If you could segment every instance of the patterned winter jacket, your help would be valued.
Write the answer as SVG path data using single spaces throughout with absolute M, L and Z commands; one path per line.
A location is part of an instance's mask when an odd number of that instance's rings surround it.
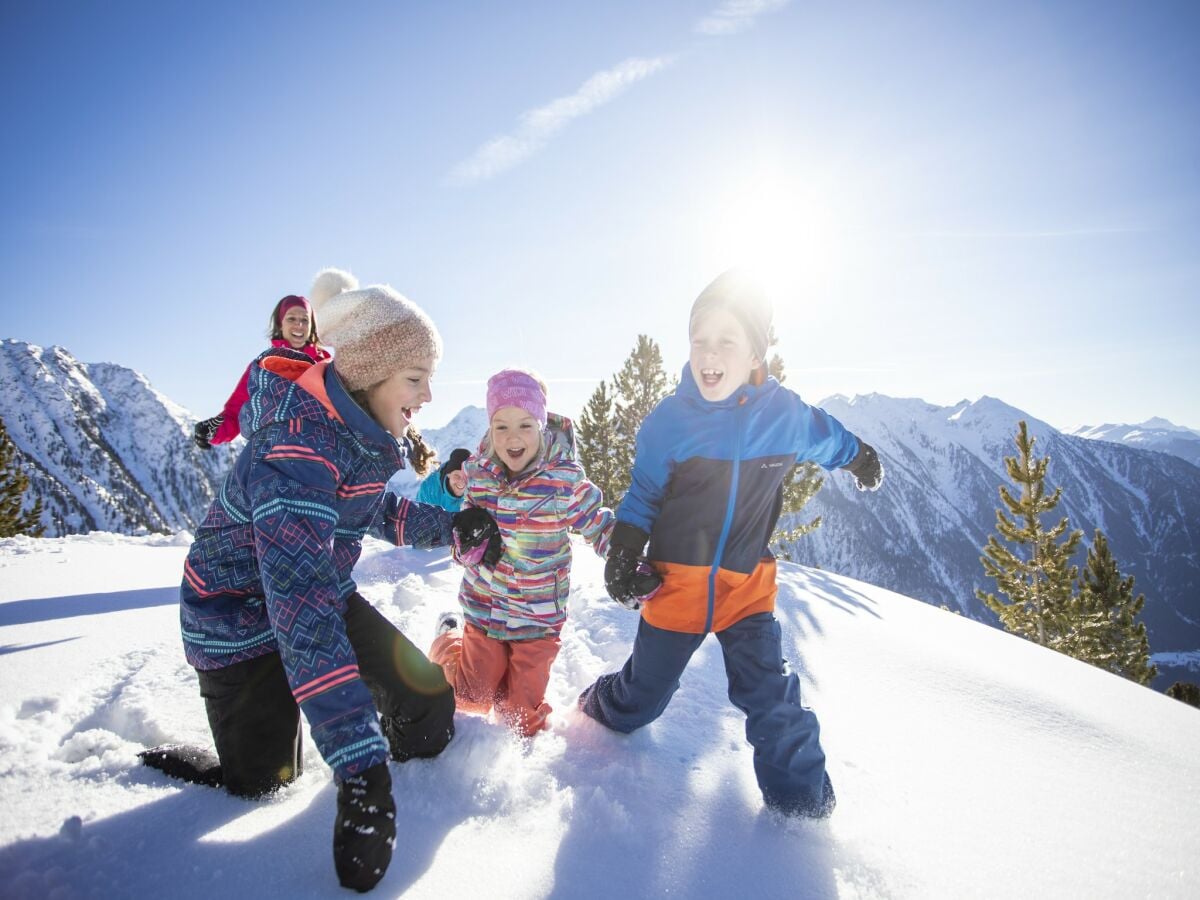
M 648 557 L 664 577 L 663 587 L 641 610 L 646 621 L 657 627 L 690 634 L 722 630 L 748 616 L 773 610 L 777 592 L 774 559 L 767 546 L 781 512 L 783 482 L 797 461 L 813 461 L 828 469 L 847 465 L 859 451 L 858 439 L 822 409 L 811 407 L 772 377 L 760 385 L 744 385 L 723 401 L 704 400 L 687 365 L 677 388 L 646 417 L 639 431 L 630 488 L 618 508 L 617 519 L 649 533 Z
M 199 670 L 212 670 L 274 652 L 280 653 L 293 694 L 308 720 L 318 748 L 339 779 L 388 759 L 388 746 L 380 730 L 373 701 L 360 676 L 342 617 L 347 597 L 357 588 L 350 574 L 361 552 L 361 539 L 368 530 L 394 541 L 424 548 L 450 542 L 450 515 L 442 509 L 395 499 L 381 516 L 383 490 L 389 476 L 404 465 L 405 449 L 349 397 L 330 362 L 315 363 L 291 349 L 266 351 L 251 367 L 249 401 L 243 406 L 241 427 L 248 440 L 198 530 L 186 560 L 181 591 L 181 624 L 187 661 Z
M 249 376 L 255 361 L 252 361 L 243 374 L 225 404 L 222 411 L 223 421 L 209 442 L 216 444 L 229 442 L 240 435 L 240 411 L 249 397 Z M 310 343 L 299 350 L 315 362 L 319 362 L 330 358 L 330 354 L 323 348 Z M 290 348 L 290 344 L 285 339 L 272 339 L 271 344 L 272 348 Z
M 552 413 L 548 418 L 541 459 L 511 481 L 503 464 L 482 451 L 463 465 L 468 481 L 464 506 L 482 507 L 495 518 L 503 538 L 503 554 L 494 568 L 482 565 L 466 568 L 459 596 L 467 621 L 485 631 L 489 637 L 504 640 L 524 640 L 558 634 L 566 620 L 571 558 L 569 531 L 579 531 L 601 557 L 606 556 L 614 517 L 612 511 L 603 505 L 603 494 L 586 476 L 575 458 L 573 427 L 570 420 Z

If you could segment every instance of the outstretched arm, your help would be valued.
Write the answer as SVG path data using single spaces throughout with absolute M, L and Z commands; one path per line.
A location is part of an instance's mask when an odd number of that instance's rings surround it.
M 604 504 L 603 495 L 599 488 L 585 477 L 580 475 L 573 488 L 567 508 L 567 524 L 569 528 L 581 534 L 600 557 L 606 557 L 609 549 L 609 541 L 615 521 L 614 512 Z
M 415 502 L 391 493 L 387 493 L 380 511 L 368 533 L 398 546 L 409 546 L 421 549 L 448 546 L 453 541 L 453 526 L 452 515 L 442 507 L 427 503 Z

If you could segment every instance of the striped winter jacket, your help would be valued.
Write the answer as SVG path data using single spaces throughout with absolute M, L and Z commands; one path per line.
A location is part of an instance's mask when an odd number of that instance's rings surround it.
M 181 622 L 187 661 L 199 670 L 217 669 L 273 652 L 280 653 L 294 697 L 310 723 L 314 742 L 339 779 L 388 759 L 388 745 L 381 734 L 373 701 L 359 674 L 342 616 L 347 598 L 357 588 L 351 576 L 366 531 L 416 546 L 445 545 L 450 540 L 450 516 L 439 508 L 393 500 L 384 517 L 382 497 L 387 479 L 404 464 L 406 450 L 349 397 L 329 361 L 314 363 L 301 354 L 285 349 L 264 352 L 251 367 L 249 399 L 241 411 L 241 431 L 249 438 L 199 528 L 186 560 L 181 591 Z
M 497 522 L 503 539 L 503 555 L 493 568 L 482 564 L 465 570 L 459 597 L 467 621 L 486 632 L 489 637 L 504 640 L 530 639 L 559 634 L 566 619 L 571 559 L 569 531 L 579 531 L 601 557 L 606 556 L 614 518 L 612 511 L 603 505 L 602 491 L 589 481 L 575 458 L 573 427 L 569 419 L 550 413 L 540 459 L 511 481 L 503 464 L 482 451 L 463 465 L 468 478 L 464 507 L 475 506 L 487 510 Z
M 813 461 L 828 469 L 847 465 L 859 451 L 858 440 L 832 416 L 807 404 L 772 377 L 760 385 L 744 385 L 723 401 L 712 402 L 702 399 L 689 367 L 685 365 L 678 388 L 649 414 L 639 430 L 630 487 L 617 510 L 617 520 L 637 527 L 650 534 L 648 557 L 665 578 L 660 592 L 641 609 L 646 622 L 661 628 L 690 634 L 722 630 L 748 616 L 773 610 L 776 595 L 775 562 L 767 546 L 781 512 L 783 482 L 797 461 Z

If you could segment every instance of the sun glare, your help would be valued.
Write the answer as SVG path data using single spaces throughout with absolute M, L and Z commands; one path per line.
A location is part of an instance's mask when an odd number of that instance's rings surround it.
M 739 183 L 722 195 L 707 216 L 703 228 L 704 258 L 712 261 L 714 273 L 735 266 L 745 266 L 756 274 L 775 303 L 777 320 L 789 318 L 796 305 L 806 298 L 830 296 L 830 280 L 838 277 L 843 261 L 843 230 L 837 208 L 823 183 L 772 173 L 760 173 Z

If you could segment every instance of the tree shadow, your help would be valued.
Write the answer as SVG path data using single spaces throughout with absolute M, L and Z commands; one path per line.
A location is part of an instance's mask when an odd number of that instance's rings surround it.
M 81 637 L 78 636 L 59 639 L 31 644 L 11 644 L 0 646 L 0 656 L 18 652 L 46 647 L 61 643 L 77 640 Z
M 179 600 L 178 585 L 105 593 L 96 593 L 20 600 L 0 604 L 0 626 L 30 624 L 77 617 L 177 604 Z

